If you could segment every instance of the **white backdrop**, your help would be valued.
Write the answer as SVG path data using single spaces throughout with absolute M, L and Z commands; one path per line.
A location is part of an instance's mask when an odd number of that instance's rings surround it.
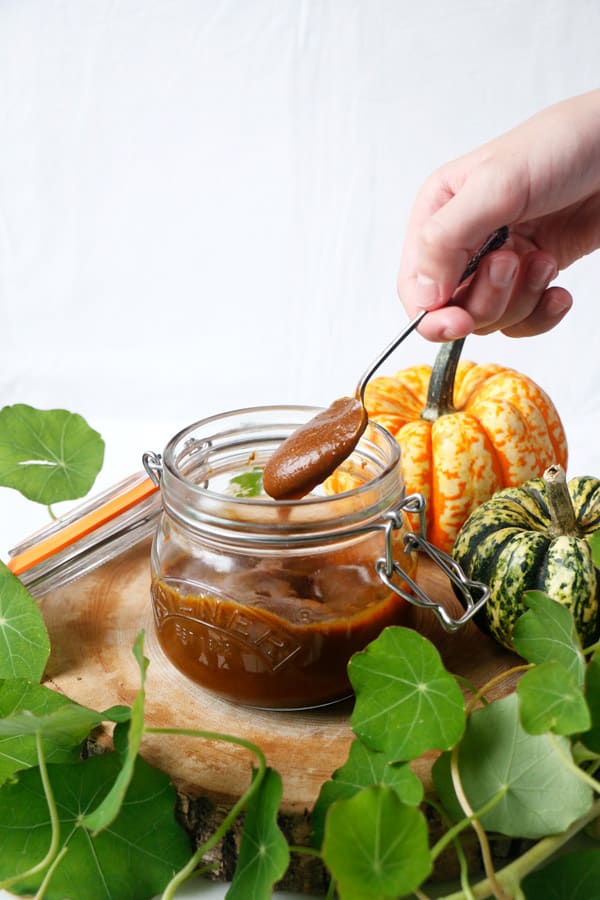
M 139 468 L 142 450 L 161 449 L 174 432 L 200 417 L 240 406 L 281 402 L 325 404 L 351 390 L 365 367 L 406 321 L 394 287 L 406 219 L 417 187 L 433 168 L 515 124 L 542 106 L 600 85 L 600 2 L 582 0 L 222 0 L 0 0 L 0 406 L 20 402 L 81 412 L 107 439 L 106 463 L 95 489 L 104 488 Z M 597 310 L 600 287 L 600 253 L 577 264 L 559 280 L 575 293 L 575 309 L 551 335 L 514 342 L 499 335 L 469 339 L 464 356 L 478 361 L 498 361 L 531 375 L 552 395 L 567 428 L 571 451 L 570 474 L 600 474 L 600 361 Z M 0 559 L 17 540 L 46 521 L 46 511 L 0 488 Z M 388 371 L 432 359 L 436 348 L 414 334 L 387 366 Z
M 0 406 L 17 402 L 80 411 L 107 439 L 106 465 L 95 488 L 101 489 L 137 469 L 143 449 L 160 449 L 179 428 L 203 416 L 240 406 L 274 402 L 325 403 L 352 390 L 361 371 L 406 321 L 394 285 L 404 229 L 416 189 L 433 167 L 501 132 L 548 103 L 599 85 L 600 4 L 591 0 L 419 0 L 94 0 L 2 0 L 0 7 Z M 469 338 L 464 355 L 477 361 L 498 361 L 531 375 L 551 394 L 565 422 L 571 446 L 570 474 L 600 473 L 597 308 L 600 283 L 600 256 L 596 253 L 559 278 L 575 295 L 575 309 L 551 335 L 517 341 L 498 336 Z M 25 533 L 46 521 L 46 513 L 7 489 L 0 489 L 0 558 Z M 435 347 L 414 334 L 386 367 L 388 371 L 433 358 Z

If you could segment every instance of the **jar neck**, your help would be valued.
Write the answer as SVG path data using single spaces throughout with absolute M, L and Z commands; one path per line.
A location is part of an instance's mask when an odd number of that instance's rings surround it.
M 230 413 L 197 423 L 174 437 L 165 450 L 161 484 L 162 503 L 167 514 L 182 527 L 226 542 L 286 546 L 299 546 L 332 541 L 369 531 L 383 513 L 395 507 L 402 500 L 403 490 L 399 462 L 399 448 L 394 438 L 377 425 L 370 425 L 347 465 L 357 473 L 356 487 L 343 493 L 308 497 L 296 501 L 278 502 L 263 495 L 255 497 L 234 496 L 227 492 L 231 478 L 245 468 L 260 472 L 273 451 L 290 432 L 316 412 L 311 408 L 285 407 L 265 407 Z

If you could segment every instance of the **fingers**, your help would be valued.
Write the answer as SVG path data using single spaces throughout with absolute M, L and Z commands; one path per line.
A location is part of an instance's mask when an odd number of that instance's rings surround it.
M 553 257 L 538 251 L 529 252 L 520 257 L 515 251 L 499 250 L 482 261 L 476 274 L 470 282 L 456 291 L 450 305 L 428 312 L 419 329 L 423 336 L 432 341 L 450 340 L 465 336 L 472 331 L 481 336 L 499 330 L 511 337 L 529 336 L 550 330 L 561 320 L 572 305 L 572 298 L 568 292 L 558 287 L 548 288 L 549 281 L 557 275 L 557 267 Z
M 557 274 L 557 266 L 553 258 L 547 254 L 534 250 L 520 257 L 515 253 L 498 253 L 480 265 L 469 296 L 465 302 L 476 324 L 474 331 L 478 334 L 486 334 L 496 330 L 510 328 L 529 318 L 539 303 L 549 283 Z
M 572 307 L 573 299 L 569 292 L 559 286 L 553 286 L 545 291 L 530 316 L 514 325 L 501 330 L 509 337 L 519 338 L 542 334 L 555 327 Z
M 510 167 L 504 167 L 497 158 L 474 162 L 468 157 L 454 163 L 432 177 L 420 193 L 411 216 L 401 263 L 398 286 L 400 296 L 411 317 L 421 309 L 437 309 L 449 300 L 454 293 L 469 259 L 495 229 L 518 220 L 522 207 L 522 197 L 526 192 L 526 176 L 520 163 L 512 158 Z
M 462 296 L 458 291 L 456 301 L 467 308 L 475 323 L 475 331 L 479 334 L 500 327 L 499 323 L 505 319 L 518 279 L 521 260 L 516 253 L 508 251 L 500 251 L 492 254 L 481 262 L 473 280 Z
M 481 262 L 475 275 L 467 284 L 456 291 L 452 300 L 447 306 L 429 312 L 420 326 L 420 332 L 430 340 L 449 340 L 465 336 L 472 331 L 483 333 L 498 327 L 495 323 L 502 321 L 510 302 L 518 276 L 520 260 L 515 252 L 500 250 L 491 254 Z M 507 319 L 506 325 L 514 324 L 511 320 Z

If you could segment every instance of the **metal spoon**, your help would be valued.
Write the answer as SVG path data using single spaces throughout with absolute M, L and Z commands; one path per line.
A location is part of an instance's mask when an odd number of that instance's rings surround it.
M 276 500 L 300 499 L 327 478 L 355 448 L 367 425 L 368 417 L 364 402 L 364 395 L 367 384 L 379 367 L 420 323 L 428 311 L 424 310 L 408 323 L 404 328 L 367 368 L 359 380 L 354 397 L 345 397 L 335 401 L 332 405 L 293 432 L 273 453 L 266 465 L 263 474 L 263 485 L 266 492 Z M 459 281 L 459 285 L 473 274 L 484 256 L 502 246 L 508 238 L 508 228 L 504 226 L 492 234 L 470 260 Z
M 355 395 L 363 402 L 366 385 L 375 372 L 407 336 L 416 329 L 427 313 L 427 310 L 423 310 L 408 323 L 405 327 L 370 365 L 360 378 Z M 508 237 L 508 227 L 504 226 L 494 232 L 490 236 L 478 251 L 472 256 L 458 282 L 461 284 L 475 272 L 482 258 L 491 252 L 500 248 L 506 241 Z

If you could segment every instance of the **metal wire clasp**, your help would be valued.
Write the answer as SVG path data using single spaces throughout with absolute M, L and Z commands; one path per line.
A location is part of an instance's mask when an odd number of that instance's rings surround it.
M 408 602 L 421 608 L 429 610 L 436 616 L 445 630 L 449 632 L 455 632 L 465 624 L 485 605 L 490 595 L 489 587 L 483 583 L 469 580 L 454 559 L 428 542 L 425 537 L 425 512 L 426 502 L 422 494 L 410 494 L 394 510 L 385 514 L 383 526 L 385 541 L 385 558 L 378 559 L 375 564 L 377 573 L 386 586 Z M 406 553 L 413 551 L 422 552 L 429 556 L 444 573 L 460 593 L 464 602 L 465 611 L 460 618 L 455 618 L 439 603 L 431 599 L 393 558 L 393 531 L 404 527 L 402 516 L 403 512 L 419 515 L 420 535 L 408 531 L 404 536 L 404 548 Z M 392 582 L 394 575 L 399 576 L 410 587 L 412 594 Z
M 146 451 L 142 457 L 142 462 L 145 470 L 149 477 L 156 486 L 160 486 L 160 482 L 162 473 L 162 456 L 154 451 Z

